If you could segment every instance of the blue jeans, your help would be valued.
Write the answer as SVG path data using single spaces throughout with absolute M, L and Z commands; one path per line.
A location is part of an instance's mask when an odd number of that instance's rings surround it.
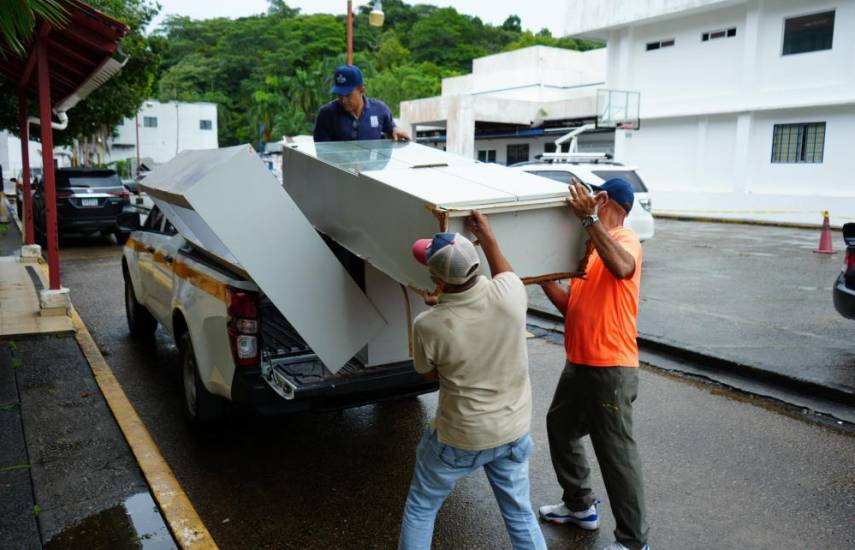
M 539 524 L 530 504 L 529 468 L 528 459 L 533 445 L 529 434 L 525 435 L 511 443 L 494 448 L 480 451 L 466 451 L 440 443 L 434 431 L 429 429 L 424 434 L 417 448 L 414 473 L 405 506 L 399 543 L 399 550 L 430 550 L 435 520 L 438 511 L 459 480 L 467 476 L 479 468 L 483 467 L 501 511 L 514 549 L 527 549 L 545 550 L 546 546 Z

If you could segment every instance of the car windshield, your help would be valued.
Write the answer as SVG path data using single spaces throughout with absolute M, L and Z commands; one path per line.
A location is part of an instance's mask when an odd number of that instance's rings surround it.
M 56 179 L 56 187 L 87 187 L 92 188 L 115 187 L 121 187 L 122 185 L 118 175 L 114 172 L 103 172 L 99 173 L 90 173 L 66 174 L 58 173 Z
M 592 170 L 593 174 L 601 178 L 605 181 L 614 178 L 620 178 L 625 180 L 633 187 L 633 191 L 637 193 L 646 193 L 648 190 L 642 180 L 634 170 Z

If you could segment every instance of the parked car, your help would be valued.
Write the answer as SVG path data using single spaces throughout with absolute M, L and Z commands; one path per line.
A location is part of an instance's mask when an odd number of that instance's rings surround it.
M 59 235 L 71 233 L 89 233 L 114 234 L 119 244 L 124 244 L 130 234 L 128 228 L 139 227 L 139 214 L 130 207 L 130 194 L 124 187 L 115 171 L 109 169 L 91 168 L 60 168 L 55 172 L 57 225 Z M 43 180 L 39 180 L 34 186 L 33 199 L 33 221 L 37 239 L 44 241 L 46 232 L 45 195 Z
M 846 251 L 843 266 L 841 272 L 838 276 L 833 288 L 833 302 L 836 310 L 843 316 L 849 319 L 855 319 L 855 223 L 848 223 L 843 226 L 843 234 L 846 245 Z
M 356 356 L 335 374 L 331 373 L 284 316 L 242 270 L 223 261 L 182 236 L 156 205 L 140 230 L 134 231 L 124 248 L 122 262 L 127 320 L 131 335 L 144 341 L 149 340 L 159 324 L 170 334 L 180 350 L 186 416 L 194 423 L 214 420 L 223 414 L 228 404 L 233 403 L 266 413 L 346 407 L 435 391 L 438 385 L 416 373 L 411 360 L 369 366 Z
M 641 241 L 650 240 L 654 235 L 654 219 L 651 213 L 652 203 L 648 189 L 635 169 L 610 161 L 584 162 L 543 160 L 517 164 L 512 167 L 569 185 L 574 176 L 582 182 L 592 186 L 597 186 L 612 178 L 618 177 L 623 179 L 633 186 L 635 197 L 634 205 L 626 221 L 626 225 L 636 233 Z

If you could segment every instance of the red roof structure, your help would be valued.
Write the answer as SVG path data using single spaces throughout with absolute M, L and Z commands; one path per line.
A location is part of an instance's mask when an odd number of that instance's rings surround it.
M 32 244 L 34 240 L 29 161 L 29 127 L 27 101 L 29 93 L 37 94 L 39 102 L 39 123 L 41 130 L 43 175 L 45 200 L 46 237 L 50 275 L 50 290 L 60 290 L 55 181 L 54 174 L 52 112 L 62 115 L 119 71 L 125 62 L 116 58 L 119 41 L 130 31 L 128 26 L 77 0 L 69 0 L 61 4 L 68 16 L 63 26 L 55 26 L 38 17 L 33 33 L 24 41 L 26 52 L 22 57 L 0 44 L 0 77 L 16 82 L 19 92 L 19 110 L 23 168 L 25 243 Z

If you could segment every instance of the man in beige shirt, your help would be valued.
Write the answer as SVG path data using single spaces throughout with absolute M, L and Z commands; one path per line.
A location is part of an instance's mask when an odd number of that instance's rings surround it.
M 417 317 L 414 323 L 414 366 L 419 373 L 440 380 L 439 400 L 435 420 L 418 445 L 414 473 L 405 507 L 399 549 L 430 549 L 436 513 L 459 480 L 483 466 L 493 489 L 514 548 L 543 550 L 547 547 L 530 502 L 528 459 L 532 445 L 530 436 L 531 396 L 525 335 L 527 299 L 525 287 L 502 254 L 486 217 L 474 210 L 467 221 L 467 227 L 479 240 L 493 277 L 491 281 L 478 273 L 480 260 L 474 245 L 461 234 L 441 233 L 414 243 L 413 250 L 416 259 L 428 266 L 432 279 L 443 289 L 437 305 Z

